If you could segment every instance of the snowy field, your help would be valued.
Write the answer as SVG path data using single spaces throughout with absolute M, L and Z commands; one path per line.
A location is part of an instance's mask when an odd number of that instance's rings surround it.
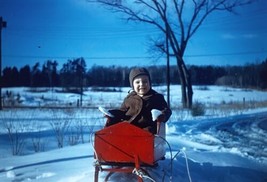
M 212 86 L 202 87 L 194 86 L 194 100 L 208 106 L 204 116 L 192 117 L 189 111 L 179 109 L 180 103 L 180 87 L 175 85 L 171 88 L 171 106 L 178 108 L 173 110 L 173 114 L 166 126 L 166 138 L 170 148 L 166 146 L 166 159 L 159 162 L 159 167 L 147 169 L 154 181 L 192 182 L 267 182 L 267 107 L 259 107 L 254 103 L 267 101 L 267 92 Z M 92 92 L 89 88 L 83 96 L 83 108 L 75 108 L 76 103 L 80 96 L 76 94 L 67 94 L 54 91 L 42 92 L 28 92 L 28 88 L 6 88 L 2 92 L 11 91 L 14 96 L 19 95 L 20 104 L 30 106 L 61 106 L 61 109 L 35 108 L 3 109 L 0 113 L 0 181 L 7 182 L 33 181 L 66 182 L 83 182 L 94 181 L 94 164 L 93 133 L 103 127 L 105 121 L 101 113 L 97 110 L 97 106 L 118 107 L 130 88 L 114 88 L 115 92 Z M 123 181 L 129 182 L 136 181 L 136 175 L 119 173 L 111 176 L 109 180 L 114 182 Z M 228 107 L 240 102 L 244 108 L 221 110 L 215 108 L 224 105 Z M 154 87 L 157 91 L 166 95 L 166 87 Z M 99 181 L 103 181 L 107 173 L 101 171 Z M 63 135 L 57 133 L 59 125 Z M 146 178 L 144 181 L 153 181 Z M 19 153 L 14 156 L 12 152 Z

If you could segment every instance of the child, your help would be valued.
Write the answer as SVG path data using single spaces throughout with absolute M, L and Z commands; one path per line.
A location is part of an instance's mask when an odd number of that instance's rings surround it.
M 172 113 L 165 100 L 163 95 L 160 94 L 151 88 L 151 82 L 149 72 L 144 68 L 135 68 L 130 71 L 129 78 L 130 84 L 133 90 L 126 97 L 121 105 L 120 109 L 108 110 L 115 117 L 106 116 L 107 120 L 106 127 L 117 123 L 123 121 L 130 123 L 136 126 L 146 130 L 154 134 L 158 133 L 157 132 L 157 122 L 166 122 L 170 117 Z M 157 121 L 153 121 L 151 111 L 153 109 L 157 109 L 162 113 L 157 117 Z

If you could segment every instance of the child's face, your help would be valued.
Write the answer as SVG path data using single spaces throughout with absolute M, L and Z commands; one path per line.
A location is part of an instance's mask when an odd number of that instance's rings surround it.
M 133 86 L 134 90 L 138 95 L 142 97 L 144 95 L 149 91 L 151 87 L 150 84 L 149 77 L 145 75 L 141 75 L 137 77 L 133 80 Z

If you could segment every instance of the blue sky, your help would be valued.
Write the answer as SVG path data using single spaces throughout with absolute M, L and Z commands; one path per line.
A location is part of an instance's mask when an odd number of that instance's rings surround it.
M 7 23 L 7 27 L 2 30 L 2 61 L 3 67 L 10 66 L 14 66 L 21 67 L 27 64 L 31 66 L 37 62 L 43 63 L 47 60 L 57 60 L 60 64 L 66 63 L 68 59 L 72 59 L 80 57 L 84 57 L 87 62 L 87 67 L 94 65 L 115 65 L 130 66 L 141 65 L 166 64 L 164 59 L 157 61 L 147 58 L 150 57 L 147 44 L 149 36 L 158 34 L 158 31 L 151 27 L 146 25 L 128 23 L 120 19 L 118 14 L 114 14 L 105 9 L 83 0 L 0 0 L 0 14 Z M 267 59 L 267 2 L 264 0 L 259 0 L 255 3 L 245 7 L 239 8 L 237 16 L 226 12 L 222 13 L 217 13 L 210 16 L 190 41 L 186 51 L 185 60 L 187 64 L 202 65 L 234 65 L 259 62 Z M 173 60 L 170 63 L 175 64 Z

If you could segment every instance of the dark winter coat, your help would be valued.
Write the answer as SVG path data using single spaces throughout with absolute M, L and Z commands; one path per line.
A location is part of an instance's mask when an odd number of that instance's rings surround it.
M 164 119 L 163 122 L 167 122 L 167 121 L 170 117 L 172 113 L 165 100 L 163 95 L 158 93 L 152 89 L 147 93 L 147 94 L 142 97 L 141 97 L 134 91 L 130 92 L 123 102 L 120 109 L 114 110 L 110 110 L 111 113 L 115 116 L 112 120 L 110 124 L 110 125 L 114 124 L 118 122 L 125 121 L 130 123 L 136 126 L 144 129 L 150 131 L 150 132 L 155 134 L 156 132 L 156 122 L 152 120 L 152 116 L 151 111 L 152 109 L 156 109 L 161 111 Z

